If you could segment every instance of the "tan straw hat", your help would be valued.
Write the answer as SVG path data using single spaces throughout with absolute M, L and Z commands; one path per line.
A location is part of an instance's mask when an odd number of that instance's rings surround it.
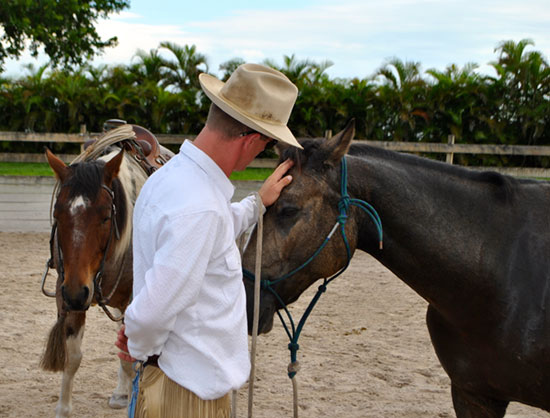
M 225 83 L 210 75 L 203 73 L 199 75 L 199 81 L 204 92 L 221 110 L 240 122 L 264 135 L 297 147 L 302 148 L 286 125 L 297 97 L 298 89 L 285 75 L 278 71 L 265 66 L 254 64 L 241 64 Z

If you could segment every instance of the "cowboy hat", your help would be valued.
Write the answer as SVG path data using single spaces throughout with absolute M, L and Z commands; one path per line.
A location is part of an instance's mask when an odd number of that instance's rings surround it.
M 236 69 L 225 83 L 206 73 L 199 74 L 199 81 L 204 92 L 221 110 L 240 122 L 264 135 L 297 147 L 302 148 L 286 125 L 297 97 L 298 89 L 284 74 L 271 68 L 255 64 L 242 64 Z

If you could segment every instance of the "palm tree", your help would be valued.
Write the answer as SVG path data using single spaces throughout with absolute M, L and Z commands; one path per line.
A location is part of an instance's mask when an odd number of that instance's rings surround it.
M 298 60 L 293 53 L 291 56 L 283 55 L 283 67 L 278 67 L 271 59 L 264 60 L 264 64 L 273 68 L 277 69 L 287 76 L 290 80 L 300 88 L 305 85 L 311 85 L 317 83 L 323 75 L 327 69 L 333 65 L 333 62 L 328 60 L 317 63 L 309 59 L 303 60 Z
M 88 119 L 92 114 L 93 104 L 97 99 L 97 87 L 92 80 L 86 76 L 86 67 L 81 67 L 70 72 L 66 70 L 54 72 L 51 78 L 55 91 L 59 106 L 58 117 L 63 123 L 65 132 L 79 132 L 81 123 L 90 126 L 97 121 Z
M 219 70 L 223 72 L 223 74 L 221 80 L 225 82 L 229 79 L 230 75 L 241 65 L 245 63 L 245 61 L 241 58 L 233 58 L 227 61 L 226 61 L 219 66 Z
M 479 125 L 476 119 L 484 117 L 481 113 L 482 104 L 485 99 L 483 85 L 485 79 L 474 71 L 479 67 L 474 63 L 467 63 L 462 69 L 453 64 L 449 65 L 444 72 L 434 69 L 430 69 L 425 72 L 434 78 L 435 83 L 431 84 L 428 91 L 428 112 L 431 120 L 430 125 L 429 140 L 437 142 L 441 141 L 446 142 L 448 134 L 453 134 L 459 143 L 465 134 L 470 141 L 475 138 L 474 134 Z
M 163 60 L 163 66 L 166 70 L 164 77 L 163 84 L 165 87 L 172 86 L 180 91 L 184 91 L 190 88 L 200 89 L 200 85 L 198 79 L 199 74 L 203 72 L 208 72 L 208 66 L 206 56 L 197 52 L 195 45 L 184 45 L 183 47 L 171 42 L 161 42 L 160 48 L 165 49 L 171 52 L 175 58 L 175 61 Z
M 322 136 L 327 129 L 335 129 L 334 122 L 330 116 L 332 112 L 327 112 L 328 98 L 326 89 L 329 84 L 328 77 L 325 72 L 332 64 L 329 60 L 319 63 L 309 60 L 298 60 L 294 54 L 290 56 L 283 56 L 283 66 L 280 67 L 271 60 L 265 60 L 264 64 L 280 71 L 288 77 L 298 88 L 298 95 L 295 106 L 290 119 L 290 123 L 295 134 L 301 136 Z
M 139 107 L 138 102 L 138 76 L 135 72 L 129 71 L 126 66 L 119 65 L 109 68 L 104 79 L 104 94 L 99 104 L 103 109 L 104 115 L 108 118 L 117 118 L 136 123 L 141 123 L 138 118 L 138 111 Z
M 160 55 L 158 49 L 152 49 L 148 52 L 139 49 L 134 56 L 138 61 L 128 67 L 129 71 L 134 74 L 139 82 L 151 81 L 155 83 L 159 83 L 164 80 L 166 74 L 165 67 L 165 61 Z
M 421 129 L 416 126 L 417 122 L 428 123 L 428 118 L 425 111 L 426 105 L 426 82 L 422 79 L 420 71 L 420 62 L 404 62 L 397 58 L 393 58 L 388 61 L 375 73 L 374 78 L 382 83 L 378 91 L 379 97 L 384 104 L 387 117 L 381 128 L 387 140 L 417 141 L 422 139 Z
M 47 77 L 48 64 L 43 65 L 35 69 L 34 64 L 27 64 L 23 67 L 30 73 L 28 75 L 19 79 L 15 83 L 14 96 L 14 106 L 22 106 L 24 118 L 16 129 L 23 129 L 26 131 L 42 130 L 49 131 L 54 127 L 57 112 L 57 108 L 53 92 L 51 80 Z
M 550 91 L 550 69 L 548 63 L 541 53 L 536 51 L 526 52 L 527 46 L 534 46 L 533 40 L 523 39 L 517 43 L 510 41 L 505 41 L 499 44 L 494 51 L 499 51 L 499 60 L 491 63 L 497 73 L 497 77 L 494 81 L 494 91 L 496 100 L 499 100 L 498 117 L 500 121 L 506 121 L 514 127 L 511 132 L 508 126 L 505 132 L 499 132 L 507 143 L 516 142 L 528 144 L 535 144 L 541 139 L 545 139 L 545 143 L 550 143 L 549 127 L 550 117 L 549 113 L 550 109 L 549 101 Z

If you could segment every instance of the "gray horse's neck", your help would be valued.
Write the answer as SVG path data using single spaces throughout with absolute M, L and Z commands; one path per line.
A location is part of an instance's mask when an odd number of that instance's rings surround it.
M 348 158 L 350 195 L 369 201 L 378 211 L 384 227 L 384 250 L 377 250 L 375 229 L 364 214 L 359 230 L 358 248 L 371 254 L 403 280 L 431 304 L 442 309 L 456 308 L 450 315 L 460 314 L 464 309 L 470 309 L 489 294 L 498 294 L 499 280 L 506 276 L 507 264 L 516 246 L 509 244 L 520 238 L 517 231 L 522 229 L 521 225 L 514 229 L 516 224 L 525 222 L 524 211 L 529 208 L 529 200 L 545 198 L 549 187 L 544 183 L 524 182 L 492 173 L 477 173 L 420 158 L 369 148 Z M 548 226 L 540 223 L 539 227 L 548 232 Z M 524 192 L 529 188 L 529 196 Z

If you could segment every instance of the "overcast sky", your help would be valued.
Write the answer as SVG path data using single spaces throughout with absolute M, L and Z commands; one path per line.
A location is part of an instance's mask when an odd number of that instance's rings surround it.
M 237 56 L 251 62 L 260 62 L 267 58 L 282 64 L 283 56 L 295 54 L 297 60 L 310 59 L 318 62 L 329 60 L 334 63 L 327 73 L 332 77 L 363 78 L 371 75 L 390 58 L 396 57 L 404 61 L 420 62 L 423 70 L 433 68 L 443 70 L 452 63 L 462 66 L 470 61 L 479 64 L 481 72 L 492 73 L 488 64 L 498 58 L 494 48 L 502 41 L 529 38 L 535 42 L 534 50 L 540 51 L 547 59 L 550 55 L 550 0 L 281 0 L 268 2 L 241 0 L 226 1 L 132 0 L 130 9 L 98 23 L 98 31 L 103 37 L 118 36 L 120 45 L 107 51 L 94 63 L 130 63 L 138 48 L 147 51 L 157 47 L 161 41 L 170 41 L 181 45 L 196 44 L 198 52 L 207 55 L 210 71 L 217 75 L 219 64 Z M 17 62 L 7 62 L 8 75 L 21 74 L 21 63 L 31 62 L 30 56 L 26 55 Z

